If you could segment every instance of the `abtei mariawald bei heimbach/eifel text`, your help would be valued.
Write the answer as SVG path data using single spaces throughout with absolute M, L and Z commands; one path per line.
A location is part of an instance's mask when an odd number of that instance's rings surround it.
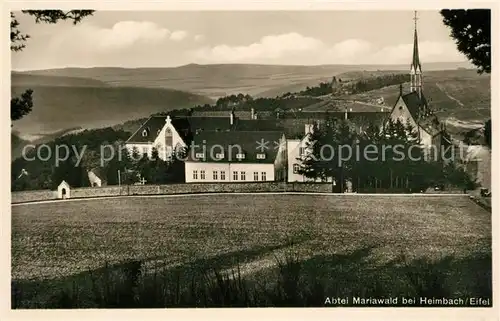
M 445 297 L 386 297 L 382 298 L 353 296 L 354 297 L 326 297 L 324 303 L 325 306 L 412 306 L 417 307 L 434 306 L 453 306 L 460 307 L 458 306 L 472 307 L 476 306 L 481 307 L 485 307 L 492 306 L 490 298 L 478 297 L 453 297 L 449 298 Z

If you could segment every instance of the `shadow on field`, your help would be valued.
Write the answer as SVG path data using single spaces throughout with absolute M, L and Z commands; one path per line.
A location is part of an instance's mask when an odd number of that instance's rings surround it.
M 281 244 L 270 246 L 261 246 L 240 251 L 223 253 L 212 257 L 199 258 L 188 263 L 169 268 L 160 266 L 149 270 L 144 263 L 159 261 L 168 261 L 168 257 L 155 256 L 140 260 L 134 260 L 116 264 L 105 263 L 103 267 L 65 277 L 47 280 L 11 280 L 11 308 L 60 308 L 79 307 L 83 308 L 102 307 L 124 307 L 133 303 L 134 296 L 129 296 L 139 284 L 148 285 L 152 282 L 154 286 L 161 278 L 162 282 L 184 283 L 188 280 L 192 282 L 202 274 L 212 271 L 219 271 L 252 261 L 272 252 L 309 240 L 312 236 L 305 234 L 288 239 Z
M 286 248 L 289 243 L 276 246 L 252 249 L 245 251 L 227 253 L 171 268 L 146 270 L 140 260 L 105 267 L 59 280 L 12 282 L 12 308 L 151 308 L 174 307 L 308 307 L 339 306 L 325 304 L 326 298 L 345 297 L 349 300 L 344 306 L 360 306 L 353 303 L 353 297 L 368 298 L 415 297 L 419 307 L 419 297 L 436 298 L 456 298 L 477 297 L 490 298 L 488 306 L 492 306 L 491 254 L 464 258 L 445 257 L 435 262 L 423 259 L 408 260 L 403 256 L 379 266 L 369 258 L 373 247 L 366 247 L 344 255 L 317 256 L 304 260 L 290 253 L 281 258 L 276 258 L 276 265 L 243 277 L 239 269 L 245 263 L 282 248 Z M 442 304 L 423 304 L 427 306 L 447 306 Z M 397 303 L 383 306 L 400 306 L 401 300 Z

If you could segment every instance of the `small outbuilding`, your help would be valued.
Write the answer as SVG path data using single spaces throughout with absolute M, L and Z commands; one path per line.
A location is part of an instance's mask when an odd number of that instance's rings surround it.
M 57 191 L 59 200 L 60 199 L 69 199 L 70 197 L 70 188 L 69 184 L 65 181 L 63 180 L 59 185 Z

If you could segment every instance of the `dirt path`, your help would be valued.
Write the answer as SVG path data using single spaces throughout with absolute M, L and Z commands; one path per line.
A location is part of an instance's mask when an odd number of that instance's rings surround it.
M 461 101 L 456 98 L 452 96 L 438 83 L 436 83 L 436 85 L 447 97 L 456 102 L 462 107 L 466 107 L 465 106 Z

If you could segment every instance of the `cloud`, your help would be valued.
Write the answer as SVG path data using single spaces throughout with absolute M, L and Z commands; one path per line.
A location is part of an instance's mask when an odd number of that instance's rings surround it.
M 366 40 L 360 39 L 348 39 L 332 44 L 328 44 L 318 39 L 301 35 L 297 33 L 287 33 L 287 34 L 264 36 L 259 41 L 247 45 L 233 46 L 222 44 L 211 47 L 207 46 L 194 50 L 189 53 L 194 62 L 205 63 L 219 63 L 223 62 L 301 64 L 307 65 L 316 64 L 404 64 L 409 63 L 413 48 L 413 43 L 406 43 L 387 46 L 378 46 Z M 454 43 L 450 40 L 449 42 L 438 42 L 422 41 L 419 45 L 420 57 L 423 62 L 465 61 L 463 56 L 457 51 Z
M 182 40 L 186 38 L 188 34 L 186 31 L 179 30 L 171 33 L 170 38 L 171 40 L 178 41 Z
M 196 42 L 201 42 L 205 40 L 205 36 L 203 35 L 196 35 L 195 34 L 194 39 Z
M 121 49 L 130 46 L 139 42 L 156 43 L 163 41 L 171 32 L 167 29 L 163 28 L 151 22 L 123 21 L 117 23 L 111 28 L 99 28 L 91 27 L 88 29 L 95 29 L 93 33 L 94 39 L 97 39 L 97 47 L 104 49 Z
M 108 28 L 99 27 L 91 24 L 84 24 L 78 25 L 73 28 L 68 28 L 67 32 L 57 37 L 53 37 L 52 46 L 56 48 L 74 47 L 87 52 L 104 52 L 120 50 L 146 44 L 159 44 L 166 41 L 180 41 L 187 37 L 187 31 L 178 30 L 173 32 L 152 22 L 146 21 L 121 21 Z
M 191 52 L 194 58 L 203 60 L 212 61 L 239 62 L 248 62 L 269 59 L 275 59 L 286 56 L 288 54 L 296 52 L 309 52 L 321 49 L 323 45 L 320 41 L 314 38 L 305 37 L 297 33 L 286 33 L 288 34 L 264 36 L 259 41 L 245 46 L 239 46 L 219 45 L 212 47 L 206 47 L 195 50 Z

